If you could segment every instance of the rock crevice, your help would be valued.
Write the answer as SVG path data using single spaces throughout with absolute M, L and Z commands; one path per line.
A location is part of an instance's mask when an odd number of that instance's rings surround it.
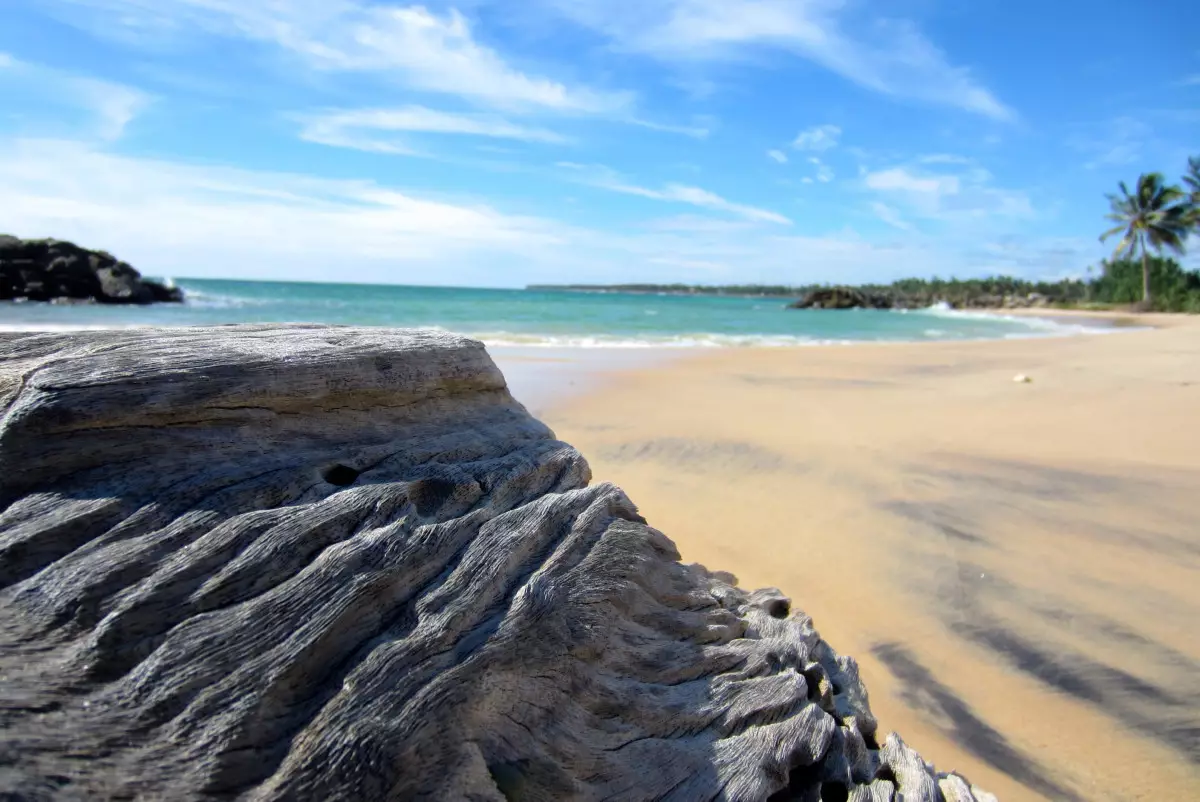
M 18 798 L 629 800 L 960 800 L 991 799 L 956 775 L 938 774 L 894 735 L 881 740 L 853 659 L 837 654 L 778 590 L 742 591 L 730 575 L 682 564 L 671 540 L 648 525 L 618 487 L 592 483 L 585 459 L 517 405 L 480 343 L 447 334 L 391 330 L 243 326 L 226 328 L 8 336 L 0 341 L 0 793 Z

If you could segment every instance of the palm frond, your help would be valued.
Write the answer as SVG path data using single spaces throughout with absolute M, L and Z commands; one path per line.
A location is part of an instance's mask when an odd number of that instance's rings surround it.
M 1123 224 L 1115 227 L 1103 233 L 1100 237 L 1100 241 L 1103 242 L 1112 236 L 1127 231 L 1127 226 Z M 1110 218 L 1115 218 L 1115 215 L 1109 215 Z
M 1190 157 L 1188 160 L 1188 169 L 1182 180 L 1188 187 L 1193 197 L 1193 202 L 1198 202 L 1198 196 L 1200 196 L 1200 157 Z
M 1121 224 L 1103 233 L 1101 241 L 1119 234 L 1124 234 L 1115 249 L 1114 254 L 1147 253 L 1150 248 L 1161 251 L 1165 248 L 1182 254 L 1190 230 L 1200 219 L 1200 213 L 1188 199 L 1188 195 L 1177 186 L 1167 184 L 1162 174 L 1154 172 L 1140 175 L 1131 194 L 1125 182 L 1119 182 L 1120 194 L 1107 195 L 1112 210 L 1106 217 L 1109 222 Z

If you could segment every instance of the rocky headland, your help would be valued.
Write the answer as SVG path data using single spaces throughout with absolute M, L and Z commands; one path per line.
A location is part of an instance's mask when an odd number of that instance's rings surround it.
M 618 487 L 591 483 L 587 461 L 517 404 L 481 343 L 446 333 L 308 326 L 0 335 L 0 796 L 13 799 L 496 800 L 821 800 L 961 802 L 993 799 L 957 774 L 936 772 L 895 734 L 880 734 L 854 659 L 837 653 L 778 589 L 743 591 L 731 575 L 681 563 L 673 542 L 648 524 Z
M 183 292 L 178 288 L 143 278 L 136 269 L 106 252 L 86 249 L 67 241 L 52 239 L 24 240 L 7 235 L 0 235 L 0 301 L 75 302 L 90 302 L 110 304 L 147 304 L 159 302 L 183 302 Z
M 949 300 L 939 297 L 913 297 L 900 292 L 888 291 L 873 291 L 854 287 L 836 286 L 819 288 L 808 291 L 802 298 L 788 305 L 791 309 L 918 309 L 941 303 L 960 309 L 996 309 L 1043 308 L 1050 305 L 1050 299 L 1040 293 L 1010 294 L 982 294 L 960 299 Z

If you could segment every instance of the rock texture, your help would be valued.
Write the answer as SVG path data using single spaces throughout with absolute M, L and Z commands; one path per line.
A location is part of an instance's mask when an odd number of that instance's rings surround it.
M 586 461 L 510 398 L 503 377 L 477 342 L 441 333 L 313 327 L 226 327 L 65 335 L 0 335 L 0 797 L 7 799 L 488 800 L 990 800 L 956 774 L 938 774 L 894 734 L 881 743 L 854 660 L 837 654 L 778 590 L 739 591 L 732 576 L 681 564 L 672 542 L 645 523 L 619 488 L 590 482 Z
M 24 240 L 0 234 L 0 300 L 57 301 L 90 301 L 115 304 L 147 304 L 157 302 L 183 302 L 183 295 L 180 289 L 142 278 L 133 267 L 105 252 L 88 250 L 69 242 L 57 240 Z

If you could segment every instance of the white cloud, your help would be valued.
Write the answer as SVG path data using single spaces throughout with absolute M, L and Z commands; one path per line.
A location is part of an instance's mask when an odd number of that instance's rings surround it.
M 418 106 L 408 106 L 394 109 L 365 109 L 326 112 L 304 118 L 301 138 L 310 142 L 375 152 L 411 155 L 419 153 L 402 141 L 381 136 L 389 132 L 430 133 L 473 136 L 555 144 L 566 143 L 566 138 L 548 129 L 518 125 L 498 117 L 487 115 L 450 113 Z
M 683 125 L 665 124 L 632 117 L 623 119 L 621 122 L 650 130 L 681 135 L 697 139 L 706 139 L 710 134 L 710 129 L 702 125 Z
M 778 163 L 783 164 L 788 163 L 788 157 L 782 151 L 775 149 L 767 150 L 767 156 Z
M 896 167 L 885 170 L 868 173 L 865 182 L 867 186 L 873 189 L 888 191 L 897 191 L 914 194 L 937 196 L 957 193 L 959 189 L 959 179 L 955 176 L 918 176 L 905 167 Z
M 296 175 L 112 155 L 80 143 L 48 140 L 0 141 L 0 208 L 5 209 L 5 229 L 17 235 L 67 238 L 116 252 L 150 274 L 316 279 L 340 276 L 361 281 L 431 279 L 428 264 L 438 265 L 438 280 L 455 281 L 455 270 L 471 264 L 500 265 L 506 257 L 520 265 L 561 244 L 568 229 L 545 219 L 506 214 L 483 204 L 459 204 L 426 199 L 369 181 L 332 180 Z M 346 264 L 356 264 L 354 276 L 343 273 Z
M 84 101 L 96 111 L 100 120 L 98 134 L 105 139 L 117 139 L 123 135 L 127 126 L 150 102 L 149 96 L 138 90 L 117 84 L 88 78 L 77 78 L 74 83 Z
M 792 142 L 791 145 L 794 149 L 812 151 L 823 151 L 831 149 L 837 146 L 839 138 L 842 132 L 839 126 L 826 124 L 817 126 L 801 131 Z
M 90 131 L 95 136 L 109 141 L 120 138 L 131 121 L 150 104 L 152 97 L 138 89 L 118 83 L 78 75 L 50 67 L 20 60 L 6 53 L 0 53 L 0 86 L 12 81 L 19 91 L 35 95 L 39 101 L 82 109 L 92 117 Z
M 970 158 L 954 154 L 939 153 L 937 154 L 931 154 L 920 157 L 918 161 L 923 164 L 949 164 L 970 165 L 974 163 Z
M 815 179 L 822 183 L 829 183 L 834 179 L 835 174 L 832 168 L 822 162 L 819 158 L 814 156 L 809 158 L 809 162 L 816 167 Z
M 975 167 L 955 172 L 931 172 L 906 166 L 898 166 L 866 173 L 862 181 L 865 187 L 906 207 L 909 214 L 943 222 L 991 219 L 1015 219 L 1032 217 L 1033 213 L 1031 202 L 1024 192 L 991 186 L 991 175 L 985 170 Z
M 765 51 L 788 52 L 807 59 L 855 83 L 884 94 L 951 106 L 996 119 L 1010 120 L 1016 115 L 977 81 L 966 68 L 956 66 L 909 21 L 853 17 L 860 5 L 837 0 L 741 0 L 735 3 L 728 0 L 542 0 L 566 16 L 613 39 L 617 47 L 683 65 L 717 61 L 743 61 L 760 57 Z
M 716 211 L 726 212 L 751 221 L 790 225 L 792 221 L 781 214 L 762 208 L 732 202 L 710 191 L 697 187 L 675 183 L 671 183 L 658 190 L 629 183 L 614 171 L 602 165 L 585 165 L 569 162 L 559 162 L 557 166 L 572 171 L 576 180 L 581 183 L 610 191 L 661 201 L 687 204 Z
M 878 218 L 889 225 L 904 231 L 911 231 L 913 228 L 910 224 L 903 220 L 899 212 L 895 209 L 881 202 L 875 201 L 870 204 L 870 207 Z
M 158 46 L 164 38 L 187 36 L 200 32 L 275 45 L 314 68 L 329 71 L 373 72 L 395 79 L 411 89 L 455 95 L 500 108 L 548 110 L 571 113 L 625 113 L 633 104 L 632 92 L 613 92 L 568 84 L 528 73 L 512 65 L 493 49 L 477 41 L 467 19 L 454 9 L 442 16 L 422 6 L 381 5 L 353 0 L 56 0 L 50 0 L 61 8 L 64 21 L 137 43 Z

